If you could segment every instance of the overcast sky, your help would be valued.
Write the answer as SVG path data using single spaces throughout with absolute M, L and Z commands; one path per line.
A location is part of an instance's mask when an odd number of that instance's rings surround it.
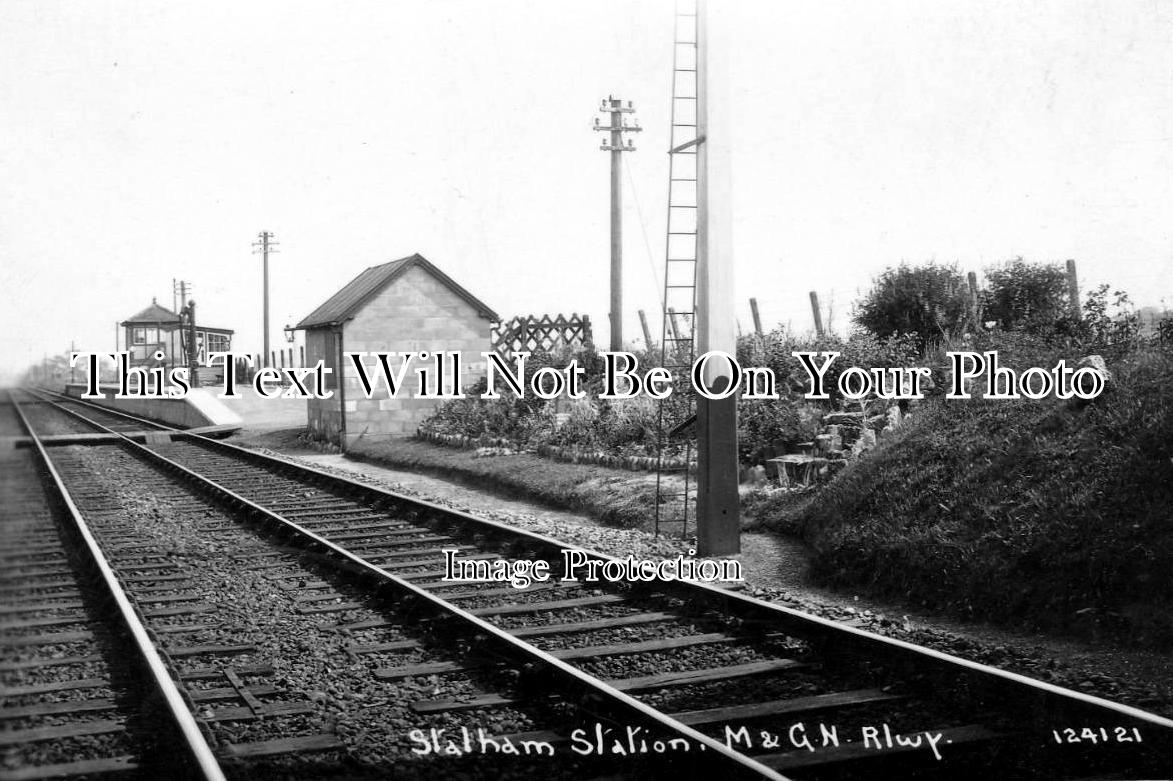
M 170 307 L 172 278 L 191 281 L 203 323 L 237 330 L 237 349 L 260 349 L 261 265 L 250 249 L 258 230 L 273 230 L 281 246 L 272 263 L 273 340 L 366 266 L 420 252 L 502 314 L 589 312 L 605 345 L 608 297 L 608 160 L 591 128 L 600 99 L 611 93 L 634 102 L 643 128 L 625 174 L 627 335 L 638 335 L 637 308 L 656 310 L 663 264 L 672 19 L 671 2 L 464 1 L 339 3 L 3 1 L 0 5 L 0 284 L 0 367 L 17 368 L 68 348 L 113 349 L 115 324 L 157 299 Z M 934 259 L 974 270 L 1019 255 L 1042 262 L 1077 258 L 1084 288 L 1105 281 L 1129 291 L 1137 304 L 1173 305 L 1173 2 L 822 2 L 716 4 L 737 42 L 729 56 L 735 274 L 740 325 L 750 328 L 748 296 L 757 296 L 765 321 L 809 328 L 808 290 L 818 290 L 842 327 L 859 290 L 888 265 Z

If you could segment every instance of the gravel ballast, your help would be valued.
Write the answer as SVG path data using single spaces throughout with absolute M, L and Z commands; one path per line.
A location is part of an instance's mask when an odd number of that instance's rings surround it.
M 835 620 L 849 621 L 869 631 L 910 642 L 1112 700 L 1173 718 L 1173 655 L 1134 651 L 1012 632 L 1002 628 L 961 623 L 918 612 L 915 607 L 874 601 L 795 583 L 802 569 L 779 559 L 792 551 L 790 545 L 758 545 L 751 539 L 768 535 L 743 535 L 753 546 L 743 557 L 747 574 L 742 593 Z M 549 536 L 616 556 L 671 557 L 687 552 L 687 542 L 662 538 L 637 530 L 606 527 L 585 516 L 526 503 L 508 496 L 498 499 L 486 492 L 368 463 L 350 461 L 339 455 L 314 454 L 303 450 L 295 453 L 273 453 L 323 470 Z M 775 568 L 787 570 L 785 579 L 770 577 Z
M 192 594 L 211 609 L 191 616 L 147 619 L 154 628 L 207 625 L 195 632 L 162 634 L 168 646 L 208 644 L 251 644 L 255 650 L 228 656 L 207 655 L 175 660 L 178 670 L 272 664 L 276 674 L 255 680 L 279 689 L 272 699 L 311 706 L 308 713 L 246 721 L 214 721 L 209 726 L 218 743 L 246 742 L 320 733 L 335 733 L 346 747 L 326 754 L 283 755 L 265 761 L 226 765 L 237 778 L 276 778 L 344 774 L 350 777 L 438 778 L 461 774 L 467 778 L 573 778 L 602 773 L 609 767 L 571 759 L 554 765 L 531 758 L 481 754 L 465 757 L 417 756 L 411 731 L 483 729 L 488 736 L 551 728 L 553 717 L 537 705 L 419 715 L 410 708 L 412 701 L 512 692 L 502 686 L 516 677 L 468 672 L 381 681 L 372 675 L 376 668 L 460 658 L 461 646 L 429 638 L 419 620 L 403 617 L 360 588 L 292 550 L 279 547 L 184 488 L 170 484 L 164 474 L 115 447 L 72 447 L 59 450 L 67 481 L 86 475 L 103 479 L 99 490 L 91 481 L 79 503 L 117 569 L 131 566 L 137 574 L 184 574 L 172 587 L 147 592 L 151 598 Z M 404 653 L 347 654 L 350 644 L 420 639 L 424 648 Z M 357 602 L 363 607 L 328 613 L 305 613 L 298 608 Z M 390 621 L 392 627 L 350 632 L 340 625 L 377 620 Z M 225 686 L 220 682 L 184 682 L 190 693 Z M 196 715 L 208 719 L 214 707 L 199 707 Z M 298 601 L 314 594 L 313 603 Z M 132 548 L 118 547 L 133 539 Z

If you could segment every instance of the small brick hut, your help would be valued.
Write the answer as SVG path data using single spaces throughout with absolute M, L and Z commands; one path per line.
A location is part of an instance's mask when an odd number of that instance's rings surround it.
M 313 437 L 345 446 L 363 436 L 404 436 L 414 434 L 419 424 L 441 401 L 414 398 L 417 362 L 412 364 L 404 379 L 409 384 L 394 399 L 388 398 L 380 370 L 373 370 L 379 381 L 373 398 L 366 398 L 351 361 L 342 358 L 344 352 L 428 352 L 461 350 L 463 386 L 485 375 L 486 367 L 482 353 L 490 350 L 490 325 L 500 319 L 496 313 L 421 255 L 417 254 L 366 269 L 295 326 L 305 331 L 306 363 L 312 367 L 319 359 L 334 372 L 326 381 L 335 394 L 328 400 L 308 400 L 308 429 Z M 390 360 L 393 370 L 400 366 L 397 355 Z M 366 366 L 375 367 L 375 360 L 367 358 Z

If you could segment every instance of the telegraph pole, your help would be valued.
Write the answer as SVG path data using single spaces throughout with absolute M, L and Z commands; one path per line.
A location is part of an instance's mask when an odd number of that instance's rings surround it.
M 254 254 L 261 254 L 263 258 L 263 351 L 261 362 L 263 367 L 268 367 L 270 349 L 269 330 L 269 254 L 278 252 L 275 248 L 279 242 L 273 241 L 273 232 L 263 231 L 258 234 L 258 241 L 253 243 Z
M 190 282 L 179 280 L 178 281 L 173 278 L 173 303 L 174 311 L 179 312 L 186 306 L 187 296 L 191 292 L 192 286 Z
M 735 318 L 733 301 L 731 180 L 729 167 L 731 158 L 727 71 L 729 37 L 723 37 L 715 54 L 710 49 L 710 16 L 706 0 L 698 0 L 696 50 L 697 85 L 696 114 L 697 161 L 697 231 L 696 338 L 698 355 L 717 350 L 736 355 Z M 737 394 L 719 400 L 697 397 L 698 480 L 697 485 L 697 521 L 698 553 L 702 556 L 722 556 L 740 553 L 737 432 Z M 706 368 L 704 382 L 715 391 L 728 388 L 733 376 L 732 366 L 719 367 L 720 361 L 710 361 Z
M 602 141 L 600 149 L 611 153 L 611 258 L 610 281 L 610 323 L 611 329 L 610 348 L 613 352 L 623 350 L 622 323 L 622 247 L 621 202 L 621 153 L 634 151 L 635 147 L 629 138 L 624 145 L 623 132 L 641 132 L 642 128 L 635 124 L 627 125 L 623 123 L 623 115 L 635 112 L 631 101 L 627 101 L 625 106 L 621 100 L 609 96 L 601 102 L 599 111 L 609 115 L 610 125 L 601 125 L 596 117 L 595 130 L 610 133 L 610 139 Z

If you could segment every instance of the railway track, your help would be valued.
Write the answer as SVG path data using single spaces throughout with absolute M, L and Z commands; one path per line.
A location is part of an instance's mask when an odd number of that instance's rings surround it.
M 41 436 L 94 435 L 96 424 L 108 432 L 122 433 L 166 430 L 166 426 L 154 421 L 104 409 L 65 397 L 50 401 L 29 395 L 26 401 L 20 405 L 22 413 Z M 86 419 L 61 414 L 61 410 L 85 412 Z M 23 429 L 14 433 L 23 434 Z
M 422 689 L 412 682 L 390 683 L 378 680 L 353 651 L 364 630 L 338 632 L 337 619 L 371 628 L 383 640 L 417 643 L 422 639 L 417 615 L 400 616 L 366 586 L 355 587 L 278 539 L 266 539 L 240 524 L 236 513 L 223 512 L 121 447 L 94 445 L 53 447 L 53 459 L 98 540 L 172 669 L 194 715 L 208 731 L 224 773 L 233 778 L 334 776 L 385 778 L 434 777 L 463 769 L 472 777 L 589 777 L 597 772 L 570 764 L 551 776 L 545 756 L 530 761 L 507 759 L 507 766 L 494 771 L 475 756 L 464 762 L 444 761 L 440 769 L 427 762 L 406 769 L 378 751 L 410 756 L 412 743 L 398 723 L 412 716 L 409 706 Z M 485 684 L 449 675 L 443 683 L 426 682 L 426 692 L 465 696 Z M 523 726 L 550 722 L 541 706 L 515 713 L 511 724 Z M 432 722 L 458 729 L 452 719 L 441 718 Z M 339 714 L 341 701 L 359 713 Z M 381 703 L 376 715 L 367 712 L 370 702 Z
M 222 778 L 205 740 L 170 680 L 145 631 L 72 503 L 62 492 L 59 476 L 40 446 L 24 449 L 5 448 L 0 453 L 0 499 L 5 507 L 0 525 L 0 714 L 0 779 L 20 780 L 127 775 Z M 4 405 L 7 435 L 28 427 L 16 405 Z
M 618 584 L 605 581 L 558 582 L 563 547 L 559 542 L 227 444 L 176 432 L 137 443 L 121 439 L 117 450 L 227 513 L 313 556 L 316 575 L 286 571 L 304 615 L 335 616 L 327 628 L 339 637 L 354 666 L 410 704 L 417 726 L 405 729 L 411 754 L 434 758 L 500 751 L 503 745 L 553 753 L 584 768 L 661 775 L 722 772 L 736 777 L 803 778 L 871 777 L 884 772 L 927 778 L 1029 778 L 1142 777 L 1169 771 L 1172 722 L 1144 712 L 871 634 L 714 587 L 680 581 Z M 502 583 L 452 583 L 442 577 L 445 548 L 471 560 L 545 559 L 556 579 L 519 589 Z M 528 723 L 533 729 L 477 733 L 478 723 Z M 98 428 L 96 418 L 74 404 L 70 416 Z M 431 684 L 442 696 L 419 696 Z M 75 471 L 94 470 L 82 457 Z M 586 552 L 591 561 L 610 561 L 601 554 Z M 502 711 L 517 718 L 492 721 Z M 66 464 L 78 454 L 54 456 Z

